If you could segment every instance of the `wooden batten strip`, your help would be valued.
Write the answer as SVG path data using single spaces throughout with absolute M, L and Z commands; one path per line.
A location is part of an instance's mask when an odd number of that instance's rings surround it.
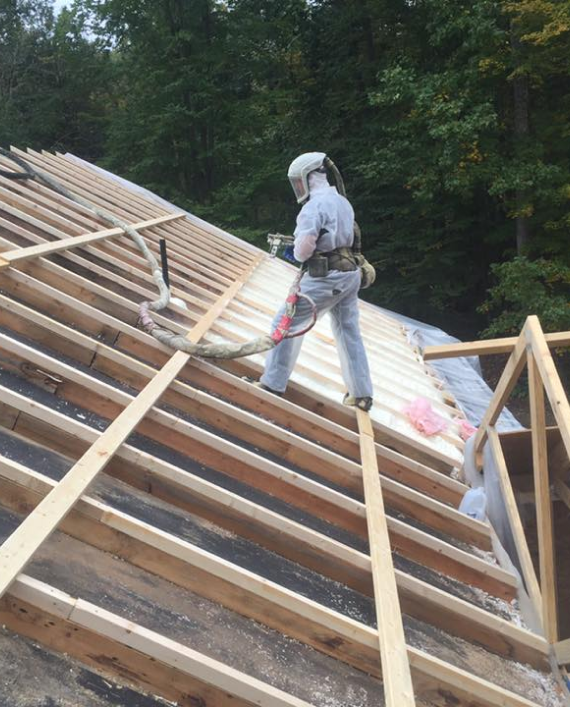
M 84 496 L 63 522 L 60 530 L 82 541 L 118 556 L 133 564 L 219 603 L 234 611 L 267 625 L 368 673 L 380 676 L 377 635 L 373 629 L 349 618 L 208 552 L 96 500 Z M 15 509 L 33 508 L 56 482 L 13 461 L 0 457 L 0 489 L 8 506 Z M 516 642 L 513 657 L 538 669 L 548 669 L 548 644 L 541 638 L 525 631 L 524 641 Z
M 1 259 L 8 264 L 4 265 L 0 264 L 0 268 L 13 266 L 23 261 L 60 252 L 90 244 L 113 237 L 124 235 L 123 229 L 119 228 L 113 228 L 101 231 L 63 239 L 53 242 L 47 242 L 39 245 L 21 248 L 6 252 L 2 252 Z M 141 230 L 183 217 L 183 214 L 174 214 L 130 225 L 135 230 Z
M 398 521 L 390 519 L 396 547 L 412 559 L 423 561 L 461 580 L 506 598 L 513 595 L 513 578 L 499 568 L 484 562 Z M 174 405 L 181 402 L 179 397 L 168 397 L 170 393 L 182 393 L 195 407 L 183 409 L 191 414 L 198 414 L 212 404 L 217 419 L 231 421 L 234 435 L 240 421 L 248 421 L 247 431 L 266 428 L 269 440 L 277 439 L 277 447 L 268 450 L 286 455 L 289 448 L 296 453 L 290 460 L 299 464 L 303 459 L 296 454 L 315 455 L 315 464 L 334 461 L 334 455 L 299 437 L 294 437 L 289 433 L 265 421 L 240 410 L 176 381 L 165 396 L 165 400 Z M 69 339 L 69 344 L 65 344 L 62 350 L 69 352 L 69 346 L 79 341 L 89 342 L 90 347 L 84 360 L 90 361 L 95 351 L 99 360 L 105 355 L 116 361 L 125 363 L 118 378 L 124 382 L 135 383 L 126 373 L 137 370 L 143 373 L 144 379 L 135 381 L 138 388 L 143 386 L 145 380 L 154 374 L 154 369 L 149 369 L 139 362 L 88 338 L 11 300 L 1 297 L 0 302 L 5 310 L 12 309 L 20 314 L 32 315 L 28 322 L 34 321 L 42 323 L 53 333 L 63 332 Z M 98 365 L 99 370 L 116 375 L 116 370 L 110 371 L 107 367 Z M 396 460 L 401 456 L 389 450 L 384 450 Z M 419 555 L 415 554 L 409 543 L 417 547 Z M 254 440 L 257 445 L 261 444 L 259 437 L 255 435 Z M 26 329 L 29 335 L 31 329 L 29 323 Z M 307 470 L 314 470 L 314 466 L 308 465 Z M 457 563 L 455 568 L 449 565 Z M 285 441 L 289 446 L 283 447 Z M 207 422 L 213 421 L 206 417 Z M 447 477 L 440 478 L 447 481 Z
M 92 311 L 93 315 L 90 319 L 103 323 L 114 322 L 114 326 L 118 331 L 126 333 L 137 341 L 145 342 L 139 350 L 125 349 L 145 359 L 153 355 L 153 351 L 161 348 L 152 338 L 135 329 L 126 322 L 134 322 L 136 317 L 136 306 L 131 302 L 53 263 L 38 261 L 28 271 L 36 274 L 61 287 L 62 279 L 65 280 L 65 288 L 70 294 L 54 288 L 49 284 L 34 277 L 29 279 L 14 271 L 9 273 L 11 278 L 23 282 L 29 283 L 34 295 L 40 291 L 46 294 L 52 290 L 55 306 L 64 314 L 63 321 L 69 321 L 68 312 L 77 312 L 81 309 L 81 326 L 85 329 L 87 320 L 86 311 Z M 432 456 L 430 448 L 425 447 L 423 452 L 417 452 L 420 446 L 410 442 L 409 438 L 376 422 L 374 423 L 376 438 L 381 443 L 404 452 L 413 458 L 419 457 L 438 468 L 440 463 L 437 456 Z M 345 408 L 315 394 L 308 395 L 306 391 L 292 384 L 290 397 L 292 402 L 300 402 L 298 392 L 302 397 L 302 402 L 317 410 L 315 418 L 341 418 L 342 426 L 351 426 L 350 417 Z M 157 322 L 182 333 L 186 332 L 184 327 L 157 315 Z M 79 297 L 82 300 L 94 301 L 100 306 L 105 300 L 105 309 L 111 312 L 91 309 L 86 301 L 77 301 Z M 271 406 L 270 395 L 261 391 L 266 401 L 265 405 Z M 235 368 L 246 366 L 240 362 L 235 362 Z M 61 305 L 65 300 L 66 305 L 63 311 Z M 74 293 L 79 292 L 79 287 L 82 292 L 74 297 Z M 159 355 L 162 363 L 165 355 Z M 303 411 L 298 411 L 297 415 L 304 415 Z M 88 299 L 86 293 L 93 293 Z M 41 302 L 47 302 L 42 295 Z M 124 342 L 120 347 L 125 350 Z
M 423 351 L 423 357 L 425 361 L 445 358 L 511 353 L 515 347 L 517 342 L 517 337 L 506 337 L 508 338 L 493 339 L 480 341 L 464 342 L 439 346 L 428 346 Z M 545 334 L 545 340 L 550 348 L 570 346 L 570 331 L 564 331 L 550 334 Z
M 358 436 L 320 416 L 301 410 L 287 401 L 268 394 L 206 362 L 194 359 L 182 374 L 202 387 L 235 401 L 241 407 L 248 408 L 260 425 L 269 424 L 259 416 L 263 414 L 296 433 L 301 434 L 353 460 L 358 458 Z M 105 345 L 100 339 L 93 339 L 6 296 L 0 295 L 0 319 L 5 325 L 18 331 L 20 318 L 27 337 L 37 338 L 40 343 L 86 363 L 93 363 L 94 368 L 139 389 L 146 380 L 154 375 L 155 370 L 137 360 Z M 382 472 L 444 502 L 457 507 L 466 490 L 465 485 L 377 443 L 376 450 Z M 161 349 L 155 340 L 130 326 L 129 330 L 145 344 L 140 350 L 140 355 L 147 358 L 151 351 Z M 184 384 L 176 380 L 168 394 L 177 392 L 193 400 L 195 394 Z M 39 283 L 33 284 L 41 288 L 44 303 L 50 301 L 52 289 Z M 84 318 L 90 308 L 66 297 L 66 309 L 81 304 Z M 201 398 L 199 402 L 207 404 L 207 398 Z M 44 331 L 36 333 L 34 325 Z M 115 322 L 126 330 L 124 323 Z M 25 286 L 21 276 L 20 287 Z M 220 416 L 225 411 L 219 407 Z
M 211 449 L 210 464 L 231 475 L 239 474 L 248 483 L 296 505 L 303 500 L 290 492 L 294 489 L 303 489 L 315 498 L 328 499 L 337 509 L 324 507 L 318 509 L 325 520 L 342 525 L 343 512 L 348 522 L 343 525 L 347 530 L 363 535 L 365 514 L 362 504 L 310 480 L 202 429 L 171 414 L 157 409 L 149 410 L 146 422 L 141 425 L 140 432 L 176 450 L 193 456 L 193 447 L 203 445 Z M 123 408 L 131 404 L 132 396 L 29 347 L 0 334 L 0 340 L 4 349 L 23 356 L 29 361 L 61 376 L 67 383 L 61 388 L 65 397 L 76 404 L 85 405 L 94 412 L 112 418 Z M 391 506 L 414 517 L 428 525 L 486 549 L 491 547 L 488 527 L 429 497 L 386 477 L 383 483 L 385 495 Z M 323 463 L 316 472 L 321 477 L 346 486 L 343 476 L 352 475 L 352 488 L 362 490 L 361 475 L 357 464 L 341 460 L 329 453 L 327 457 L 336 462 L 336 467 Z M 103 399 L 103 407 L 96 408 L 96 395 Z M 81 387 L 74 396 L 71 383 L 78 383 Z M 117 404 L 109 408 L 109 401 Z
M 4 542 L 0 549 L 0 596 L 2 596 L 33 556 L 36 551 L 49 536 L 98 474 L 106 466 L 123 443 L 187 363 L 189 355 L 179 350 L 121 413 L 77 462 L 58 485 Z M 236 281 L 187 335 L 189 341 L 197 343 L 243 284 L 257 265 L 256 260 L 253 265 Z
M 18 580 L 11 597 L 4 600 L 0 618 L 8 627 L 60 651 L 68 652 L 93 664 L 91 645 L 98 644 L 107 655 L 117 655 L 117 669 L 124 665 L 135 675 L 147 675 L 149 688 L 158 685 L 167 698 L 189 693 L 194 702 L 207 704 L 205 698 L 220 707 L 240 706 L 252 704 L 252 687 L 257 689 L 255 703 L 258 707 L 310 707 L 305 703 L 219 663 L 168 639 L 80 599 L 76 599 L 44 583 L 23 575 Z M 431 656 L 420 650 L 409 648 L 409 654 L 420 696 L 425 692 L 428 700 L 431 694 L 450 693 L 458 707 L 540 707 L 535 703 Z M 222 692 L 205 694 L 197 689 L 196 681 L 212 683 L 209 687 Z M 174 668 L 165 675 L 161 670 L 162 665 Z M 186 676 L 182 682 L 179 677 L 181 671 Z M 128 652 L 125 648 L 134 649 L 135 654 Z M 141 653 L 144 661 L 141 671 Z M 245 684 L 240 680 L 242 676 L 246 678 Z M 217 674 L 220 667 L 224 675 Z M 152 666 L 157 664 L 159 673 Z
M 221 707 L 237 706 L 250 707 L 264 705 L 275 707 L 311 707 L 308 703 L 155 632 L 86 601 L 71 596 L 46 584 L 22 574 L 17 579 L 8 598 L 3 599 L 0 615 L 4 623 L 13 629 L 35 638 L 61 651 L 76 653 L 73 635 L 79 629 L 78 646 L 83 638 L 83 645 L 97 645 L 100 652 L 116 658 L 117 674 L 121 674 L 121 667 L 129 666 L 128 675 L 137 684 L 153 688 L 170 698 L 174 692 L 178 699 L 188 700 L 198 704 L 208 704 L 212 701 Z M 37 614 L 51 616 L 56 621 L 34 623 L 34 616 L 25 616 L 31 608 Z M 79 656 L 94 664 L 94 658 L 84 646 Z M 148 672 L 140 667 L 149 668 L 154 663 L 156 667 Z
M 89 200 L 117 213 L 122 212 L 126 215 L 145 214 L 151 217 L 169 211 L 168 207 L 159 204 L 133 190 L 129 190 L 120 183 L 102 175 L 94 169 L 79 164 L 64 157 L 55 157 L 47 153 L 40 155 L 31 151 L 22 155 L 68 186 L 71 190 L 81 194 Z M 176 247 L 178 255 L 192 253 L 192 259 L 207 267 L 207 259 L 203 253 L 215 254 L 221 262 L 230 259 L 236 263 L 238 268 L 245 267 L 251 263 L 258 253 L 244 244 L 232 241 L 226 236 L 221 237 L 213 232 L 207 232 L 201 229 L 196 236 L 193 216 L 186 214 L 185 220 L 169 228 L 169 241 Z
M 118 461 L 106 467 L 113 476 L 182 509 L 205 518 L 290 559 L 367 595 L 372 595 L 372 587 L 369 557 L 305 526 L 301 525 L 139 450 L 123 445 L 117 453 Z M 536 640 L 534 636 L 512 624 L 407 574 L 396 569 L 396 577 L 404 612 L 485 646 L 494 652 L 511 657 L 527 655 L 525 645 Z M 63 454 L 80 454 L 85 444 L 92 444 L 101 433 L 8 389 L 0 388 L 5 403 L 21 411 L 14 431 Z
M 415 700 L 397 586 L 392 559 L 390 542 L 375 451 L 374 434 L 369 416 L 366 412 L 357 409 L 356 413 L 359 430 L 362 462 L 362 469 L 375 603 L 386 707 L 415 707 Z

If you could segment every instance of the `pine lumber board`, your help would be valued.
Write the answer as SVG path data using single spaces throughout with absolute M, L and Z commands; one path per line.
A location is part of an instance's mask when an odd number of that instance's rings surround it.
M 122 412 L 118 415 L 104 432 L 75 464 L 65 477 L 5 541 L 0 548 L 0 597 L 4 594 L 16 577 L 26 566 L 42 543 L 46 540 L 92 482 L 99 472 L 103 470 L 116 452 L 184 367 L 189 359 L 189 354 L 177 351 L 164 366 Z M 188 340 L 197 343 L 208 329 L 257 265 L 259 260 L 246 270 L 187 335 Z
M 526 588 L 539 617 L 542 623 L 542 594 L 528 545 L 524 529 L 513 490 L 499 436 L 495 427 L 491 425 L 488 429 L 488 437 L 492 455 L 496 466 L 502 494 L 522 571 Z
M 418 450 L 424 446 L 416 441 L 411 440 L 405 436 L 397 433 L 393 433 L 392 437 L 396 437 L 400 445 L 406 445 L 401 449 L 408 448 L 417 448 Z M 439 454 L 433 450 L 431 450 L 427 453 L 436 457 L 441 457 L 441 460 L 453 466 L 455 461 L 450 458 L 449 459 L 444 455 Z M 339 406 L 335 406 L 336 414 L 342 417 L 346 417 L 345 415 Z M 107 293 L 107 297 L 118 303 L 118 298 Z M 124 316 L 124 309 L 119 310 L 115 310 L 118 316 Z M 377 433 L 382 434 L 381 426 L 377 425 Z M 384 429 L 384 432 L 390 435 L 390 431 Z M 104 297 L 104 293 L 100 292 L 101 297 Z M 162 324 L 167 325 L 167 322 L 161 322 Z M 319 407 L 323 404 L 319 401 Z M 422 450 L 419 454 L 425 454 Z M 41 228 L 41 223 L 37 226 Z M 129 307 L 126 303 L 124 306 Z M 74 280 L 78 282 L 76 277 Z M 89 289 L 89 285 L 85 286 Z
M 139 427 L 141 433 L 179 452 L 183 452 L 200 461 L 216 468 L 296 505 L 302 499 L 291 489 L 306 490 L 311 496 L 333 504 L 330 509 L 324 506 L 312 510 L 322 514 L 323 519 L 341 524 L 345 516 L 345 529 L 362 535 L 365 523 L 365 512 L 361 504 L 272 462 L 179 418 L 172 414 L 158 409 L 149 409 L 146 419 Z M 4 350 L 23 356 L 28 361 L 63 378 L 65 382 L 60 388 L 65 399 L 112 419 L 123 408 L 131 404 L 132 396 L 8 337 L 0 333 L 0 344 Z M 384 482 L 385 495 L 391 506 L 414 517 L 430 526 L 485 549 L 490 549 L 490 534 L 487 526 L 434 499 L 387 477 Z M 362 480 L 358 465 L 337 458 L 330 453 L 321 453 L 321 461 L 336 461 L 336 467 L 329 463 L 320 465 L 315 473 L 327 480 L 347 487 L 346 477 L 352 475 L 351 489 L 362 491 Z M 206 448 L 201 458 L 195 456 L 200 445 Z M 78 383 L 81 387 L 74 389 L 73 383 Z
M 112 237 L 124 235 L 123 228 L 112 228 L 96 232 L 75 236 L 24 248 L 19 248 L 12 251 L 2 252 L 0 270 L 6 267 L 13 266 L 22 261 L 61 252 L 68 249 L 83 246 Z M 183 217 L 183 214 L 174 214 L 129 225 L 135 230 L 141 230 Z
M 375 630 L 261 577 L 190 543 L 158 529 L 94 499 L 84 496 L 61 525 L 61 530 L 82 541 L 116 555 L 133 564 L 219 603 L 234 611 L 267 625 L 366 672 L 380 676 L 377 634 Z M 16 462 L 0 457 L 0 489 L 12 508 L 32 507 L 56 482 Z M 548 645 L 545 640 L 529 632 L 523 632 L 524 640 L 516 645 L 514 656 L 538 669 L 548 669 Z
M 31 200 L 34 194 L 30 191 L 25 195 L 8 192 L 0 187 L 0 201 L 3 210 L 39 230 L 58 238 L 64 235 L 71 236 L 80 234 L 81 230 L 76 223 L 65 218 L 58 211 L 52 211 Z M 193 279 L 201 281 L 206 288 L 215 288 L 222 292 L 232 280 L 208 266 L 207 261 L 200 263 L 200 257 L 196 254 L 193 261 L 182 255 L 180 257 L 184 263 L 171 262 L 173 268 L 192 275 Z M 81 193 L 73 183 L 64 185 L 90 200 L 92 196 L 89 192 Z M 149 239 L 158 253 L 158 236 L 149 233 Z M 132 256 L 138 255 L 137 249 L 126 244 L 122 247 Z M 128 215 L 119 212 L 118 215 L 128 220 Z M 164 225 L 163 229 L 168 229 L 168 225 Z
M 119 460 L 112 472 L 113 476 L 184 510 L 196 514 L 326 576 L 341 582 L 366 595 L 372 595 L 370 560 L 367 556 L 317 532 L 275 513 L 128 445 L 123 445 L 117 455 Z M 528 644 L 532 645 L 536 638 L 515 625 L 396 569 L 396 576 L 405 612 L 420 619 L 485 646 L 491 651 L 508 656 L 519 655 L 528 660 Z M 30 437 L 26 432 L 26 422 L 16 426 L 14 431 L 40 443 L 48 442 L 47 446 L 61 453 L 65 453 L 65 436 L 59 433 L 55 444 L 54 427 L 50 426 L 41 438 L 35 436 L 41 428 L 40 420 L 45 419 L 53 423 L 54 413 L 40 405 L 28 401 L 19 394 L 7 390 L 7 400 L 22 409 L 21 417 L 31 413 L 34 417 L 29 428 L 34 432 Z M 64 418 L 69 427 L 69 435 L 75 441 L 83 434 L 89 445 L 100 433 L 69 418 Z
M 98 187 L 103 194 L 107 193 L 110 187 L 118 187 L 113 196 L 114 200 L 121 199 L 125 207 L 147 208 L 152 214 L 161 208 L 169 208 L 127 186 L 119 183 L 109 177 L 99 173 L 93 166 L 80 163 L 71 156 L 44 152 L 43 155 L 53 160 L 53 166 L 62 167 L 68 170 L 74 181 L 86 181 L 88 185 L 93 182 L 94 177 Z M 195 240 L 196 236 L 203 242 L 218 249 L 216 253 L 221 255 L 225 251 L 234 259 L 241 260 L 243 265 L 247 265 L 260 252 L 255 246 L 237 238 L 226 231 L 188 212 L 185 223 L 184 236 L 187 240 Z
M 67 355 L 71 353 L 87 364 L 91 363 L 99 370 L 137 388 L 142 387 L 148 378 L 154 376 L 154 370 L 133 359 L 51 319 L 15 301 L 0 295 L 0 321 L 9 326 L 14 326 L 14 321 L 5 317 L 9 310 L 24 318 L 23 332 L 30 338 L 32 331 L 32 323 L 40 323 L 50 334 L 49 338 L 40 337 L 40 342 L 56 348 Z M 179 381 L 174 381 L 171 391 L 165 394 L 165 400 L 191 414 L 201 414 L 212 405 L 214 417 L 210 418 L 202 414 L 202 418 L 213 424 L 227 423 L 226 431 L 232 431 L 234 435 L 238 433 L 240 421 L 246 420 L 252 424 L 247 427 L 248 433 L 255 426 L 258 432 L 267 428 L 267 439 L 278 442 L 276 446 L 268 445 L 268 450 L 282 455 L 294 463 L 307 463 L 307 455 L 321 448 L 315 443 L 297 436 L 294 440 L 289 432 L 275 426 L 263 419 L 198 391 Z M 391 477 L 401 479 L 435 497 L 457 506 L 465 490 L 463 485 L 391 450 L 376 445 L 377 455 L 385 473 Z M 315 465 L 324 460 L 334 459 L 326 449 L 323 456 L 315 454 Z M 87 351 L 70 350 L 73 346 L 88 343 Z M 180 395 L 184 395 L 184 401 L 194 402 L 196 406 L 191 408 L 181 404 Z M 257 446 L 263 446 L 263 440 L 255 433 L 252 440 Z M 243 386 L 244 382 L 229 376 L 227 386 L 233 383 Z M 54 337 L 61 334 L 62 344 L 57 347 Z M 307 426 L 300 423 L 300 427 L 307 433 Z M 123 364 L 117 371 L 116 362 Z M 287 450 L 296 452 L 288 457 Z M 247 385 L 253 392 L 258 390 Z M 137 378 L 132 376 L 136 370 Z M 352 463 L 346 460 L 348 466 Z
M 480 467 L 482 449 L 486 439 L 488 428 L 496 423 L 508 398 L 515 386 L 526 364 L 526 336 L 524 328 L 521 333 L 498 382 L 495 391 L 474 438 L 474 451 Z
M 117 656 L 117 670 L 126 665 L 132 674 L 143 680 L 146 675 L 150 687 L 159 685 L 163 695 L 172 699 L 176 691 L 196 690 L 195 680 L 212 680 L 211 688 L 224 687 L 221 693 L 199 693 L 206 705 L 205 697 L 218 707 L 229 707 L 242 699 L 251 700 L 255 687 L 258 707 L 309 707 L 303 702 L 277 702 L 272 700 L 295 699 L 247 676 L 245 684 L 240 680 L 242 674 L 210 659 L 204 665 L 201 655 L 154 632 L 150 631 L 81 599 L 72 597 L 46 584 L 22 574 L 14 586 L 10 597 L 4 599 L 0 619 L 10 628 L 63 652 L 69 652 L 92 664 L 93 644 L 100 648 L 100 652 Z M 541 707 L 533 702 L 435 658 L 418 649 L 409 648 L 410 662 L 417 677 L 420 695 L 425 691 L 434 692 L 449 692 L 460 707 Z M 219 683 L 218 667 L 228 672 L 228 677 Z M 163 665 L 175 668 L 165 674 L 161 669 Z M 223 699 L 228 692 L 234 697 L 228 701 Z M 179 672 L 183 672 L 184 680 L 180 680 Z
M 558 639 L 557 597 L 556 592 L 557 583 L 553 521 L 546 434 L 546 421 L 544 389 L 534 353 L 530 351 L 527 356 L 529 379 L 529 393 L 531 421 L 533 470 L 540 573 L 540 580 L 542 599 L 542 614 L 543 630 L 550 643 L 555 643 Z
M 77 193 L 109 210 L 116 212 L 121 211 L 125 214 L 142 213 L 152 216 L 160 215 L 168 211 L 167 207 L 158 204 L 132 190 L 127 190 L 120 182 L 105 178 L 94 169 L 84 167 L 75 162 L 53 156 L 48 153 L 40 154 L 31 150 L 24 152 L 14 149 L 14 151 L 65 184 L 71 191 Z M 220 238 L 213 233 L 204 234 L 189 239 L 187 231 L 192 218 L 188 213 L 185 221 L 176 227 L 175 232 L 180 231 L 183 223 L 186 234 L 184 241 L 173 233 L 172 241 L 181 245 L 207 265 L 207 261 L 204 257 L 204 252 L 213 251 L 223 260 L 229 257 L 236 261 L 238 268 L 249 265 L 258 254 L 248 250 L 247 246 L 231 242 L 226 238 Z
M 57 332 L 62 341 L 51 335 L 42 336 L 43 342 L 67 354 L 63 338 L 73 347 L 73 354 L 88 363 L 92 361 L 94 356 L 77 350 L 76 342 L 85 343 L 76 330 L 62 324 L 57 320 L 62 320 L 88 331 L 97 339 L 88 338 L 94 351 L 96 368 L 101 341 L 116 342 L 121 350 L 157 366 L 163 365 L 167 356 L 166 350 L 150 336 L 103 312 L 22 272 L 12 271 L 9 278 L 5 277 L 5 287 L 19 299 L 50 314 L 50 318 L 38 319 L 39 313 L 8 298 L 2 300 L 2 311 L 12 310 L 28 322 L 38 322 L 50 332 Z M 266 416 L 291 429 L 353 459 L 358 459 L 358 435 L 331 421 L 325 416 L 302 409 L 289 401 L 270 395 L 208 362 L 194 359 L 184 370 L 183 377 L 211 390 L 218 395 L 228 396 L 241 406 L 256 414 Z M 433 489 L 438 488 L 437 496 L 457 507 L 465 489 L 462 484 L 425 465 L 377 443 L 376 448 L 383 461 L 381 465 L 392 475 L 433 495 Z M 392 439 L 386 434 L 385 441 L 392 446 Z
M 186 699 L 197 704 L 214 704 L 226 707 L 233 705 L 247 707 L 311 707 L 308 703 L 153 631 L 82 599 L 73 597 L 66 593 L 26 575 L 21 575 L 17 579 L 9 597 L 4 599 L 0 616 L 7 625 L 60 651 L 71 652 L 87 658 L 90 664 L 96 663 L 96 654 L 112 656 L 117 660 L 104 662 L 107 668 L 115 663 L 118 674 L 124 666 L 130 669 L 124 672 L 134 681 L 170 697 L 175 693 L 178 699 Z M 41 618 L 48 616 L 56 620 L 49 622 Z
M 502 338 L 458 343 L 439 346 L 428 346 L 424 348 L 422 354 L 425 361 L 454 357 L 486 355 L 511 353 L 516 345 L 518 336 Z M 550 348 L 563 347 L 570 345 L 570 330 L 560 332 L 545 334 L 545 340 Z
M 512 575 L 497 567 L 465 553 L 395 519 L 389 519 L 393 535 L 395 548 L 411 559 L 425 563 L 451 576 L 503 598 L 513 597 L 514 583 Z M 315 453 L 314 462 L 316 466 L 332 458 L 326 449 L 321 456 L 317 453 L 321 448 L 309 441 L 276 427 L 269 422 L 194 389 L 179 381 L 174 381 L 171 390 L 165 394 L 164 401 L 181 407 L 179 398 L 169 397 L 170 393 L 178 392 L 197 405 L 193 408 L 183 407 L 185 412 L 196 414 L 213 404 L 214 418 L 203 417 L 208 423 L 215 423 L 217 419 L 228 423 L 227 431 L 238 432 L 237 426 L 243 418 L 249 422 L 247 438 L 258 446 L 263 443 L 253 430 L 267 427 L 268 440 L 277 439 L 277 446 L 269 446 L 268 450 L 277 453 L 295 463 L 305 463 L 308 470 L 315 470 L 314 465 L 306 465 L 310 454 Z M 26 315 L 25 332 L 29 338 L 32 322 L 43 324 L 53 335 L 61 331 L 66 339 L 60 351 L 68 353 L 72 343 L 87 343 L 89 347 L 81 361 L 92 362 L 94 353 L 100 358 L 108 354 L 110 361 L 125 363 L 117 376 L 117 369 L 110 370 L 107 366 L 97 366 L 98 370 L 108 373 L 114 373 L 119 380 L 140 387 L 145 382 L 127 377 L 127 369 L 142 372 L 145 380 L 154 375 L 154 371 L 143 364 L 76 331 L 68 328 L 6 297 L 0 296 L 0 305 L 5 313 L 9 308 L 20 315 Z M 396 461 L 420 467 L 417 463 L 407 460 L 391 450 L 385 450 L 388 456 Z M 439 480 L 451 483 L 452 479 L 438 474 Z M 461 484 L 455 482 L 458 487 L 458 499 L 464 491 Z M 295 456 L 288 456 L 288 450 L 295 452 Z M 387 461 L 378 453 L 379 461 Z M 5 324 L 7 320 L 0 318 Z
M 356 413 L 359 430 L 362 461 L 362 469 L 375 603 L 386 707 L 415 707 L 415 699 L 405 637 L 401 610 L 391 552 L 391 548 L 374 445 L 374 433 L 368 413 L 357 409 Z

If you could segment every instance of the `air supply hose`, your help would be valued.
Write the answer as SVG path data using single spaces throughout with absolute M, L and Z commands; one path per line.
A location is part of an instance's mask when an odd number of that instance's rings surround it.
M 184 336 L 160 327 L 153 321 L 150 312 L 157 312 L 165 308 L 170 300 L 170 291 L 164 281 L 162 270 L 153 254 L 140 234 L 128 224 L 83 198 L 70 192 L 65 186 L 45 172 L 37 170 L 21 157 L 0 147 L 0 153 L 21 168 L 24 172 L 0 170 L 0 176 L 18 180 L 27 179 L 34 180 L 52 189 L 62 196 L 84 207 L 104 221 L 120 229 L 131 238 L 149 265 L 154 283 L 157 287 L 159 295 L 156 300 L 144 302 L 139 305 L 139 320 L 145 330 L 161 343 L 175 350 L 180 350 L 197 357 L 222 359 L 234 359 L 268 351 L 273 348 L 284 339 L 303 335 L 313 327 L 316 322 L 317 314 L 315 305 L 309 297 L 300 292 L 301 271 L 300 270 L 290 289 L 284 308 L 284 313 L 276 327 L 271 333 L 240 344 L 230 342 L 215 344 L 193 344 Z M 301 299 L 306 300 L 311 310 L 311 321 L 304 329 L 294 332 L 290 330 L 297 303 Z

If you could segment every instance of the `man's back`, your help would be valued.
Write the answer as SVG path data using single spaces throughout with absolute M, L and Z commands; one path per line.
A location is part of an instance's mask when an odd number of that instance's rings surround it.
M 337 192 L 335 187 L 325 186 L 311 191 L 311 197 L 301 210 L 297 218 L 297 225 L 295 231 L 295 258 L 300 262 L 307 260 L 315 251 L 328 252 L 341 247 L 352 247 L 354 236 L 354 212 L 348 200 Z

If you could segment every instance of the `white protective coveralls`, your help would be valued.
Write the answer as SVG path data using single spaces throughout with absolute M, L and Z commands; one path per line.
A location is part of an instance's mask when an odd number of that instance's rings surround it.
M 315 303 L 319 317 L 328 312 L 331 317 L 331 322 L 339 356 L 343 378 L 349 394 L 355 398 L 374 397 L 368 362 L 359 327 L 358 294 L 361 281 L 360 269 L 350 272 L 330 271 L 326 277 L 315 278 L 305 273 L 301 281 L 301 292 L 309 296 Z M 314 172 L 309 174 L 310 197 L 298 214 L 295 232 L 294 251 L 295 259 L 299 262 L 306 262 L 316 251 L 327 252 L 340 247 L 352 247 L 354 235 L 354 213 L 349 201 L 338 193 L 336 188 L 329 185 L 325 174 Z M 268 353 L 264 373 L 260 380 L 262 384 L 277 392 L 284 392 L 300 351 L 304 336 L 284 340 Z M 300 299 L 291 327 L 293 332 L 307 326 L 311 317 L 311 309 L 304 299 Z M 279 322 L 283 313 L 283 309 L 274 317 L 273 328 Z M 324 228 L 326 233 L 318 237 Z

